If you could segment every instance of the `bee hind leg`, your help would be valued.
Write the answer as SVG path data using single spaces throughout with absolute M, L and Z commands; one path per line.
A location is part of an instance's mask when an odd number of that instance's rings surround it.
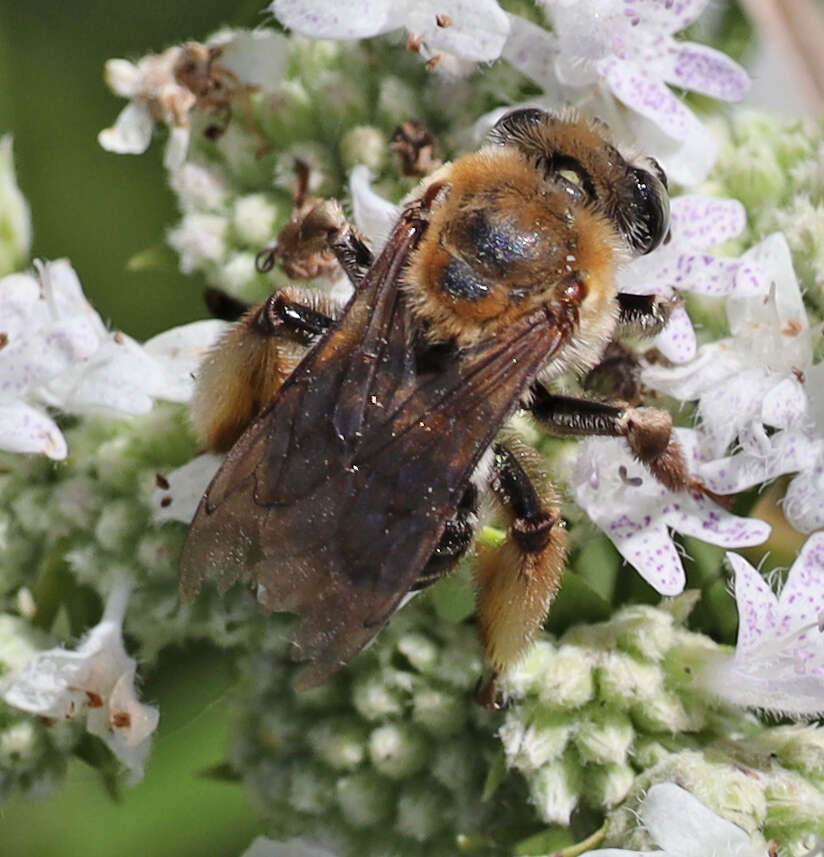
M 478 503 L 478 492 L 474 483 L 469 483 L 456 512 L 446 523 L 439 542 L 410 591 L 418 591 L 430 585 L 449 573 L 471 545 L 474 537 Z
M 505 435 L 493 445 L 494 455 L 490 483 L 493 495 L 510 520 L 507 538 L 502 546 L 491 549 L 481 545 L 475 572 L 479 586 L 478 617 L 487 658 L 492 668 L 492 676 L 476 694 L 479 704 L 498 709 L 506 705 L 497 689 L 498 677 L 525 653 L 544 623 L 552 600 L 559 586 L 566 558 L 566 531 L 560 516 L 557 494 L 541 466 L 539 456 L 515 435 Z

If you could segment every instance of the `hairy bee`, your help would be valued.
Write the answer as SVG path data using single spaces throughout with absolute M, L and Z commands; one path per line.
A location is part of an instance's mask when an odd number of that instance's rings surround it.
M 537 457 L 505 424 L 516 408 L 526 408 L 554 434 L 622 436 L 658 479 L 674 489 L 701 487 L 690 478 L 666 412 L 553 395 L 548 386 L 562 373 L 590 371 L 614 335 L 622 329 L 651 333 L 666 325 L 669 309 L 652 298 L 617 294 L 614 269 L 622 259 L 654 250 L 668 235 L 669 205 L 665 178 L 655 161 L 630 162 L 609 141 L 604 126 L 592 121 L 523 108 L 501 118 L 482 149 L 435 170 L 408 199 L 383 249 L 375 260 L 334 202 L 322 202 L 303 220 L 303 237 L 314 242 L 322 234 L 356 288 L 345 308 L 298 289 L 283 290 L 247 312 L 202 366 L 193 414 L 206 446 L 229 453 L 201 501 L 185 545 L 181 566 L 181 593 L 191 600 L 209 575 L 223 592 L 239 579 L 252 583 L 264 608 L 295 613 L 303 619 L 294 641 L 296 659 L 310 662 L 299 675 L 297 687 L 318 685 L 353 658 L 377 633 L 407 594 L 449 571 L 472 543 L 480 494 L 489 493 L 509 517 L 508 542 L 497 552 L 481 552 L 477 568 L 479 625 L 493 676 L 484 701 L 493 702 L 495 675 L 519 659 L 544 621 L 565 564 L 566 538 L 555 492 Z

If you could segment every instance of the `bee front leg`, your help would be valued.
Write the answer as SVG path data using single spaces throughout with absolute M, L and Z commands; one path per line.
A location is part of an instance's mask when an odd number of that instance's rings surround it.
M 504 435 L 493 447 L 494 456 L 489 487 L 510 520 L 507 540 L 495 550 L 479 546 L 479 558 L 475 571 L 479 586 L 478 617 L 487 658 L 493 669 L 492 676 L 476 695 L 478 703 L 497 709 L 502 704 L 497 691 L 497 677 L 524 654 L 544 623 L 552 600 L 559 586 L 565 563 L 567 539 L 555 491 L 536 453 L 514 435 Z
M 632 452 L 664 486 L 673 491 L 686 490 L 703 491 L 704 487 L 700 480 L 690 475 L 681 446 L 672 432 L 672 419 L 669 413 L 661 409 L 642 407 L 619 407 L 605 403 L 550 394 L 541 384 L 535 384 L 531 390 L 532 398 L 527 407 L 550 433 L 563 436 L 586 436 L 595 435 L 625 438 Z
M 678 297 L 662 299 L 655 295 L 637 295 L 626 293 L 618 293 L 619 310 L 617 332 L 618 336 L 633 335 L 645 337 L 655 336 L 665 328 L 675 307 L 679 304 L 680 300 Z

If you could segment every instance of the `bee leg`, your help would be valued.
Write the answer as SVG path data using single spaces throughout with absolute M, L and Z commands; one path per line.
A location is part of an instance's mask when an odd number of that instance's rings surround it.
M 635 295 L 627 293 L 618 293 L 619 310 L 617 335 L 635 335 L 643 337 L 652 337 L 661 332 L 666 326 L 673 310 L 681 301 L 677 297 L 662 299 L 655 295 Z
M 587 436 L 594 435 L 625 438 L 632 452 L 664 486 L 673 491 L 685 490 L 704 491 L 702 481 L 690 475 L 683 451 L 672 431 L 672 419 L 669 413 L 661 409 L 645 407 L 619 407 L 601 402 L 554 395 L 550 393 L 540 384 L 535 384 L 531 390 L 532 400 L 528 406 L 534 416 L 551 433 L 563 436 Z
M 476 695 L 480 703 L 497 709 L 504 705 L 497 691 L 497 678 L 524 654 L 544 623 L 552 600 L 559 586 L 566 555 L 566 531 L 560 516 L 557 495 L 541 465 L 538 455 L 514 435 L 503 435 L 493 446 L 494 455 L 490 483 L 493 494 L 510 519 L 507 540 L 494 550 L 479 545 L 479 556 L 475 571 L 479 586 L 477 613 L 486 654 L 493 671 L 491 677 Z
M 470 482 L 453 517 L 447 521 L 439 542 L 410 591 L 415 591 L 425 588 L 450 572 L 458 561 L 465 553 L 471 544 L 474 536 L 478 501 L 478 492 L 475 484 Z
M 315 338 L 326 330 L 340 314 L 343 306 L 319 291 L 290 288 L 274 292 L 265 302 L 249 307 L 211 350 L 198 369 L 195 391 L 190 408 L 191 421 L 204 449 L 220 453 L 228 451 L 259 412 L 269 404 L 283 383 L 296 367 Z M 211 290 L 207 302 L 225 317 L 232 318 L 244 305 L 219 290 Z

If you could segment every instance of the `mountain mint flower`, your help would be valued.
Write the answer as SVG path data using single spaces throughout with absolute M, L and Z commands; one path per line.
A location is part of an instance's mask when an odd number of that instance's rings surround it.
M 710 255 L 706 251 L 739 235 L 747 224 L 743 206 L 737 200 L 724 200 L 698 196 L 680 196 L 671 200 L 671 217 L 670 240 L 650 254 L 636 258 L 619 269 L 617 280 L 620 291 L 638 294 L 657 294 L 668 298 L 681 290 L 714 297 L 763 295 L 769 286 L 747 253 L 740 259 L 721 258 Z M 668 359 L 676 363 L 683 363 L 695 358 L 697 336 L 684 306 L 676 306 L 665 329 L 655 338 L 654 344 Z
M 760 267 L 770 289 L 769 297 L 730 297 L 727 302 L 727 314 L 732 334 L 730 338 L 701 346 L 694 361 L 672 368 L 650 366 L 643 372 L 644 381 L 656 389 L 682 400 L 697 400 L 705 449 L 709 458 L 721 457 L 736 438 L 746 452 L 768 453 L 770 446 L 765 427 L 784 429 L 800 426 L 809 405 L 801 378 L 812 362 L 809 324 L 786 241 L 778 232 L 766 239 L 746 254 L 748 261 Z
M 760 544 L 767 539 L 771 528 L 761 520 L 737 517 L 727 512 L 704 495 L 686 491 L 672 492 L 659 483 L 644 466 L 633 457 L 623 440 L 593 437 L 582 444 L 575 473 L 574 497 L 593 522 L 603 530 L 626 560 L 662 595 L 679 594 L 684 589 L 685 575 L 680 557 L 670 534 L 669 529 L 729 548 Z M 674 429 L 675 433 L 684 450 L 688 464 L 694 470 L 700 462 L 697 432 L 684 429 Z
M 489 62 L 500 56 L 509 30 L 508 18 L 495 0 L 421 0 L 408 4 L 398 3 L 393 0 L 344 0 L 331 5 L 323 0 L 274 0 L 268 8 L 285 27 L 314 38 L 347 40 L 368 38 L 406 27 L 412 40 L 421 41 L 427 58 L 433 58 L 441 51 L 464 60 L 476 62 Z
M 106 81 L 115 94 L 130 99 L 113 126 L 99 133 L 98 140 L 103 148 L 116 153 L 139 154 L 148 149 L 155 122 L 162 121 L 171 128 L 164 161 L 168 167 L 181 167 L 189 148 L 191 113 L 196 107 L 221 121 L 221 115 L 232 109 L 232 101 L 261 87 L 274 84 L 279 79 L 286 60 L 286 39 L 281 35 L 267 29 L 253 32 L 222 32 L 203 44 L 193 42 L 171 47 L 159 55 L 148 55 L 135 64 L 123 59 L 112 59 L 106 62 Z
M 824 624 L 824 534 L 815 534 L 808 539 L 778 596 L 749 563 L 737 554 L 728 553 L 727 557 L 735 573 L 735 594 L 739 616 L 738 640 L 735 653 L 710 662 L 704 674 L 708 687 L 722 698 L 733 703 L 786 714 L 817 715 L 824 710 L 824 636 L 821 629 Z
M 122 626 L 129 595 L 129 584 L 121 583 L 110 594 L 102 621 L 89 631 L 74 652 L 59 648 L 39 652 L 3 685 L 1 698 L 9 705 L 48 720 L 60 721 L 85 716 L 87 730 L 102 739 L 122 763 L 130 770 L 132 783 L 140 780 L 149 750 L 150 738 L 158 723 L 158 710 L 139 702 L 135 687 L 136 662 L 125 651 L 122 636 Z
M 704 45 L 673 39 L 674 34 L 695 22 L 709 0 L 691 0 L 687 3 L 663 3 L 652 0 L 583 0 L 571 4 L 557 0 L 542 0 L 552 26 L 552 34 L 527 21 L 511 16 L 512 31 L 503 56 L 538 83 L 557 105 L 595 98 L 600 108 L 595 110 L 620 136 L 630 136 L 642 143 L 644 151 L 660 160 L 671 179 L 683 184 L 695 184 L 704 178 L 716 158 L 716 147 L 709 133 L 689 108 L 670 90 L 669 85 L 730 101 L 741 100 L 750 85 L 746 71 L 720 52 Z M 615 98 L 632 111 L 622 116 L 611 99 Z
M 583 857 L 705 857 L 716 854 L 728 857 L 769 857 L 766 843 L 755 841 L 742 829 L 716 814 L 688 791 L 673 783 L 667 782 L 653 785 L 639 807 L 639 821 L 660 850 L 640 851 L 609 848 L 584 852 Z

